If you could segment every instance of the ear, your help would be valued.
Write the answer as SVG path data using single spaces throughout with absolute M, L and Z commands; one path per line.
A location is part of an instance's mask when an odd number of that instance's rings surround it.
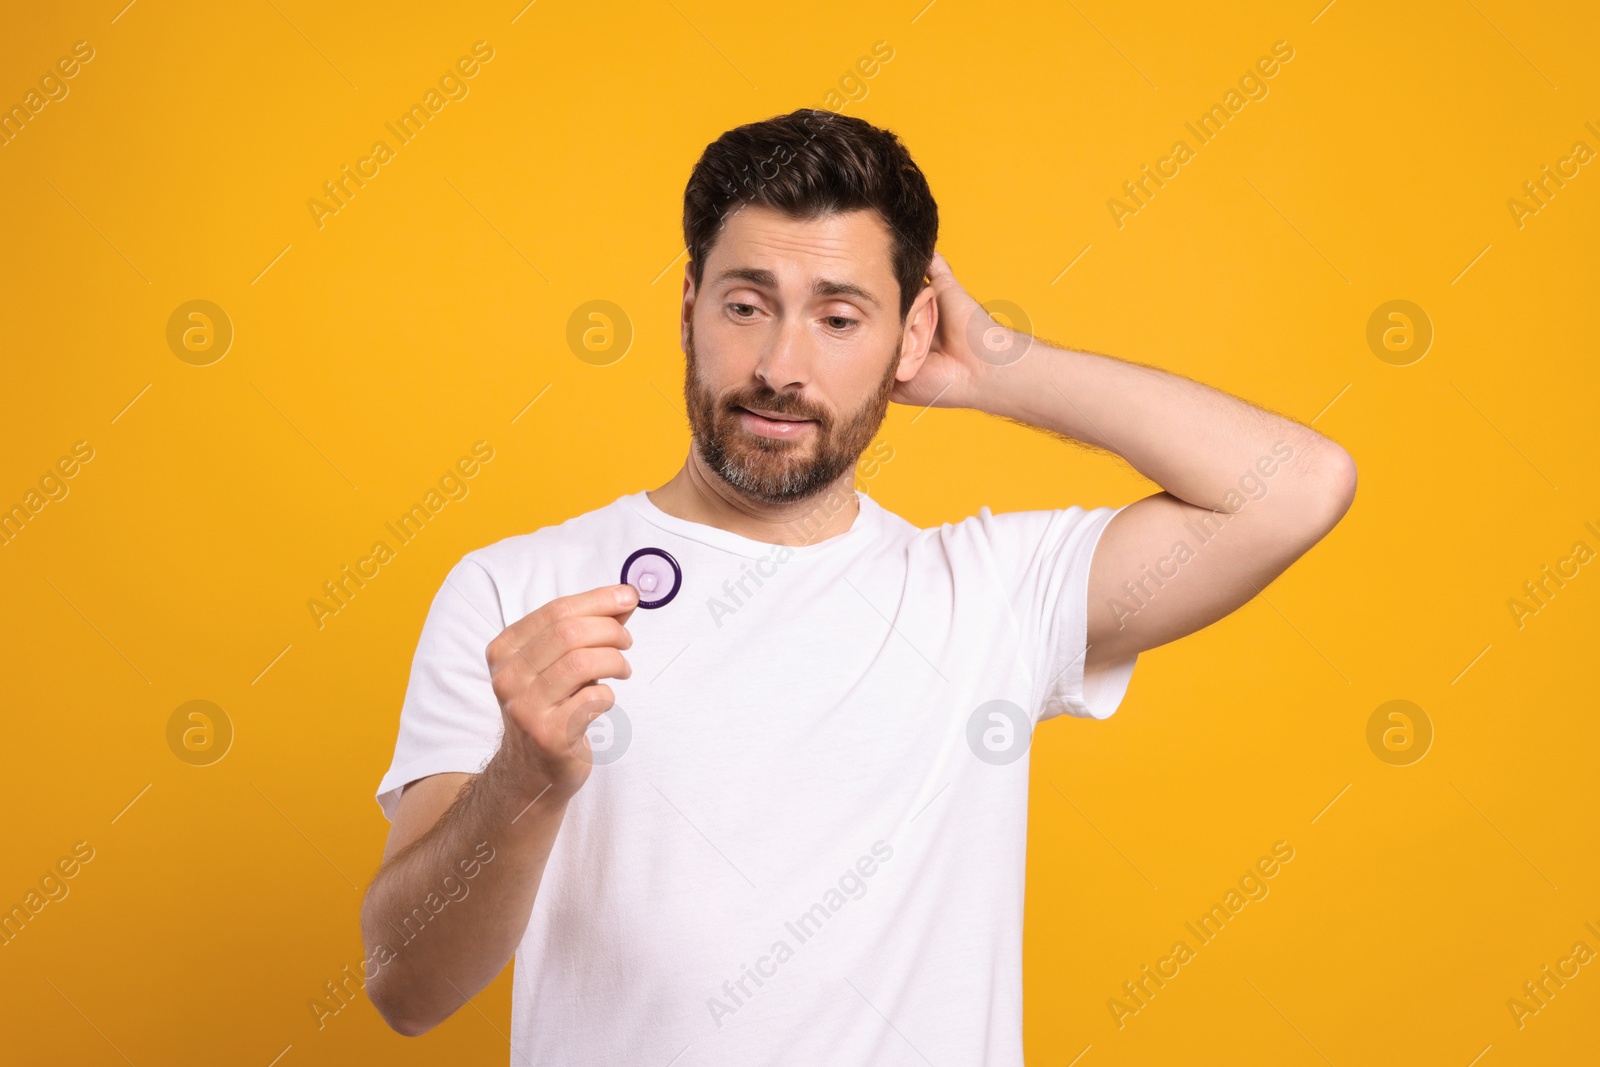
M 686 262 L 684 277 L 682 301 L 680 313 L 680 346 L 683 352 L 687 355 L 689 329 L 691 324 L 696 295 L 694 288 L 694 266 L 692 262 Z
M 937 331 L 938 317 L 938 305 L 935 292 L 931 284 L 925 284 L 917 296 L 908 312 L 903 334 L 901 356 L 895 377 L 897 381 L 906 382 L 914 378 L 925 360 Z

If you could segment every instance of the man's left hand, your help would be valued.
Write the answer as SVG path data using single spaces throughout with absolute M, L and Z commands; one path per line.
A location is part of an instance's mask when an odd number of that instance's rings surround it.
M 911 380 L 896 383 L 890 397 L 893 402 L 924 408 L 929 406 L 981 408 L 981 398 L 993 371 L 1019 354 L 1014 346 L 1029 343 L 1030 339 L 998 324 L 955 278 L 944 256 L 936 252 L 928 269 L 937 308 L 936 332 L 923 365 Z

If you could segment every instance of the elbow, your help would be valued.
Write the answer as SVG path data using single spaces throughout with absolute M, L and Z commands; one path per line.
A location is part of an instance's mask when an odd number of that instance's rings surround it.
M 387 1018 L 385 1020 L 390 1026 L 394 1030 L 402 1036 L 413 1038 L 421 1036 L 433 1029 L 436 1023 L 414 1024 Z
M 1331 531 L 1342 519 L 1353 503 L 1357 486 L 1357 468 L 1353 458 L 1343 447 L 1328 441 L 1320 452 L 1311 481 L 1314 486 L 1314 503 L 1311 509 L 1317 518 L 1317 525 L 1321 534 Z
M 418 1012 L 419 1004 L 414 983 L 408 983 L 408 975 L 399 969 L 399 962 L 393 953 L 385 944 L 378 942 L 368 953 L 367 960 L 377 965 L 376 973 L 372 973 L 366 980 L 363 988 L 368 1000 L 387 1026 L 404 1037 L 419 1037 L 435 1027 L 447 1016 L 428 1018 Z M 371 937 L 363 937 L 370 946 L 375 943 Z
M 387 991 L 378 987 L 377 982 L 368 982 L 367 992 L 372 1005 L 386 1024 L 397 1033 L 406 1037 L 419 1037 L 436 1027 L 441 1020 L 422 1021 L 406 1013 L 404 1005 L 396 1003 L 392 995 Z
M 1343 518 L 1353 503 L 1356 491 L 1357 473 L 1355 461 L 1345 449 L 1322 437 L 1315 445 L 1300 450 L 1276 507 L 1276 519 L 1280 533 L 1298 544 L 1302 553 L 1326 536 Z

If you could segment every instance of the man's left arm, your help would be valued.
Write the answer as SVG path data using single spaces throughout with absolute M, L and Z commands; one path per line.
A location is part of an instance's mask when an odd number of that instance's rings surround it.
M 989 318 L 956 283 L 941 255 L 936 256 L 930 275 L 939 294 L 939 317 L 956 311 L 956 322 L 940 322 L 929 364 L 949 356 L 947 394 L 938 405 L 974 408 L 1115 453 L 1164 490 L 1124 507 L 1102 532 L 1090 567 L 1086 673 L 1199 630 L 1242 606 L 1328 533 L 1346 513 L 1355 495 L 1357 469 L 1346 450 L 1308 427 L 1181 376 L 1105 356 L 1057 348 L 1013 331 L 975 331 L 963 311 Z M 950 350 L 984 336 L 1004 353 L 1006 344 L 1028 346 L 1013 363 Z
M 1116 453 L 1163 490 L 1123 508 L 1101 534 L 1090 569 L 1086 673 L 1197 631 L 1242 606 L 1328 533 L 1349 509 L 1356 487 L 1355 463 L 1344 449 L 1309 428 L 1181 376 L 1100 355 L 1054 348 L 1033 339 L 1026 357 L 1011 365 L 993 367 L 973 407 Z

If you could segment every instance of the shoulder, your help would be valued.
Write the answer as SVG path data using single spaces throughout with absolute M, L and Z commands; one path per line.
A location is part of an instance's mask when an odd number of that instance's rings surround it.
M 997 513 L 985 504 L 965 516 L 926 527 L 920 527 L 893 513 L 885 512 L 886 525 L 897 534 L 927 545 L 938 545 L 953 549 L 970 548 L 993 544 L 1008 537 L 1038 536 L 1053 524 L 1072 524 L 1084 511 L 1078 506 L 1059 509 L 1007 511 Z
M 922 529 L 895 517 L 911 532 L 909 546 L 912 552 L 932 553 L 956 563 L 996 567 L 1002 570 L 1032 567 L 1061 555 L 1076 555 L 1075 549 L 1092 544 L 1117 509 L 1112 507 L 1087 507 L 1076 504 L 1059 508 L 995 511 L 985 505 L 964 517 Z
M 1012 513 L 997 515 L 986 505 L 965 516 L 923 527 L 894 512 L 879 507 L 879 521 L 886 543 L 900 550 L 911 560 L 940 560 L 949 565 L 963 564 L 970 567 L 993 555 L 997 541 L 1003 539 L 1005 532 L 1013 530 L 1029 521 L 1025 516 L 1032 516 L 1036 522 L 1048 513 Z
M 598 552 L 615 533 L 623 517 L 622 510 L 627 507 L 625 497 L 620 497 L 610 503 L 556 523 L 508 536 L 465 553 L 458 566 L 477 566 L 498 582 L 524 580 L 539 566 L 558 559 L 569 565 L 587 552 Z

